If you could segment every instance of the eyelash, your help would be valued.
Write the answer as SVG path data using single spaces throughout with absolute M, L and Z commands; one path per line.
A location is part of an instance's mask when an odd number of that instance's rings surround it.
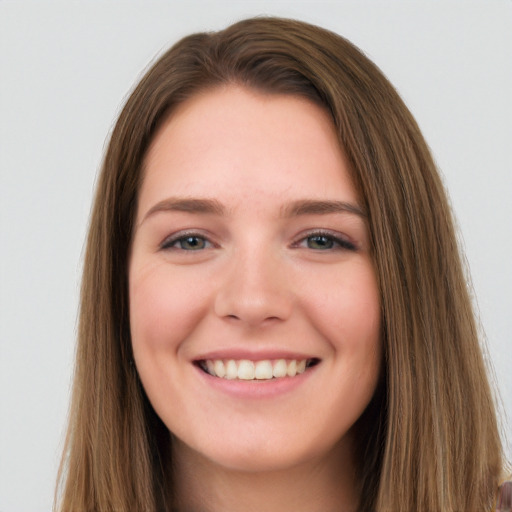
M 319 239 L 320 238 L 324 239 L 328 243 L 332 243 L 331 247 L 324 248 L 320 249 L 306 246 L 308 248 L 317 252 L 339 250 L 357 251 L 356 245 L 344 238 L 332 232 L 323 230 L 313 231 L 300 238 L 294 245 L 294 247 L 301 247 L 304 241 L 307 245 L 307 241 L 315 238 Z
M 320 230 L 311 232 L 306 235 L 301 237 L 298 241 L 293 243 L 294 248 L 304 247 L 313 250 L 317 252 L 337 250 L 357 251 L 356 245 L 349 241 L 329 231 Z M 208 238 L 195 232 L 180 233 L 166 239 L 160 246 L 160 250 L 180 250 L 186 252 L 198 252 L 215 246 Z M 202 240 L 205 246 L 194 249 L 185 249 L 183 246 L 179 247 L 177 245 L 191 239 Z M 307 244 L 308 240 L 315 239 L 323 239 L 328 244 L 333 244 L 329 247 L 319 248 L 315 248 L 301 245 L 305 242 Z
M 186 252 L 198 252 L 205 249 L 214 246 L 212 242 L 208 240 L 208 238 L 203 235 L 193 232 L 185 233 L 181 233 L 172 236 L 166 239 L 160 246 L 160 250 L 180 250 Z M 177 247 L 178 244 L 190 239 L 196 239 L 204 241 L 207 247 L 203 247 L 195 249 L 186 249 L 182 247 Z

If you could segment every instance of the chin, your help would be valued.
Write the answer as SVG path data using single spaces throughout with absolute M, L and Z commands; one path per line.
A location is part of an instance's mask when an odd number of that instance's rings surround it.
M 264 473 L 285 471 L 299 466 L 317 461 L 330 459 L 331 455 L 337 458 L 340 454 L 338 449 L 348 444 L 340 441 L 332 446 L 332 443 L 319 442 L 317 438 L 308 443 L 303 434 L 294 439 L 291 435 L 280 435 L 273 438 L 267 430 L 267 435 L 263 436 L 259 433 L 253 436 L 240 436 L 235 434 L 225 439 L 216 438 L 210 443 L 192 447 L 177 439 L 175 449 L 180 450 L 181 455 L 190 454 L 196 464 L 205 463 L 210 466 L 227 471 L 251 473 Z
M 220 467 L 230 471 L 253 473 L 259 473 L 280 472 L 300 465 L 308 461 L 310 457 L 306 454 L 290 454 L 282 451 L 272 450 L 272 453 L 267 453 L 262 450 L 247 451 L 248 449 L 234 453 L 223 454 L 223 456 L 216 455 L 210 460 Z

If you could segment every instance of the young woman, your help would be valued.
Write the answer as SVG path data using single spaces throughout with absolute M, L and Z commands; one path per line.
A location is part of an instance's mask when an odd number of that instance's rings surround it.
M 339 511 L 491 511 L 505 471 L 495 412 L 445 192 L 419 128 L 396 92 L 374 64 L 345 39 L 322 29 L 296 21 L 260 17 L 240 22 L 218 33 L 193 35 L 180 41 L 155 63 L 129 98 L 114 129 L 98 185 L 85 257 L 75 381 L 58 504 L 60 511 L 182 511 L 203 512 L 251 510 Z

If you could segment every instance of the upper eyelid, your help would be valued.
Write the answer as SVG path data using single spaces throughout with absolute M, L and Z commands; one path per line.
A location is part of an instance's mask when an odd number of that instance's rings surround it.
M 316 229 L 312 229 L 301 232 L 296 238 L 296 241 L 301 241 L 309 237 L 316 236 L 324 236 L 343 241 L 350 242 L 352 243 L 351 237 L 340 232 L 328 229 L 324 229 L 320 228 Z

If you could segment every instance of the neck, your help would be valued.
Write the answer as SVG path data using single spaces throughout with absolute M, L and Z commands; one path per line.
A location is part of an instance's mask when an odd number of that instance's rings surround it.
M 173 441 L 174 493 L 175 498 L 173 511 L 182 512 L 238 512 L 242 510 L 249 512 L 257 511 L 274 512 L 289 510 L 296 512 L 312 512 L 355 511 L 357 507 L 356 481 L 350 447 L 346 443 L 337 447 L 326 456 L 289 468 L 271 471 L 239 471 L 220 466 L 206 459 L 179 441 Z

